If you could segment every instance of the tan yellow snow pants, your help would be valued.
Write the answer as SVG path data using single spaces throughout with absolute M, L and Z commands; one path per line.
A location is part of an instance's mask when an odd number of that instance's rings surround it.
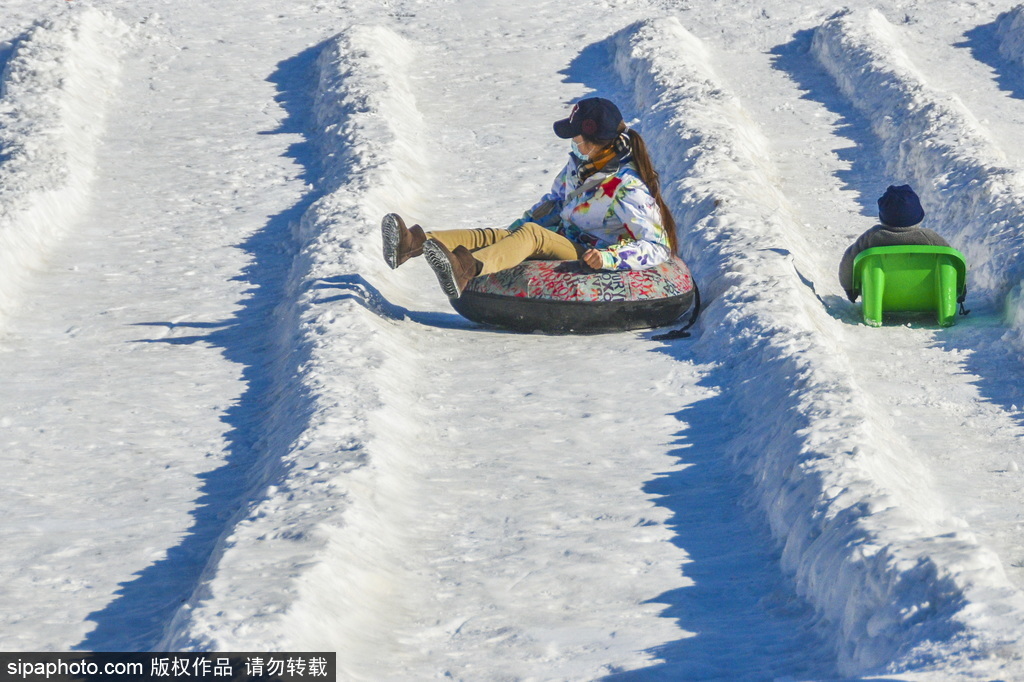
M 483 263 L 481 274 L 488 274 L 510 268 L 528 259 L 549 260 L 575 260 L 581 257 L 586 248 L 576 244 L 567 238 L 535 223 L 525 223 L 522 227 L 512 231 L 501 228 L 491 228 L 435 231 L 426 233 L 427 239 L 434 238 L 450 250 L 460 245 L 472 251 L 475 258 Z

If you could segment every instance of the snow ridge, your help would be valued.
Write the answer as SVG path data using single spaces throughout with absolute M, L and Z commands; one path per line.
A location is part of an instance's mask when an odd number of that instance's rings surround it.
M 965 254 L 969 269 L 969 292 L 972 297 L 980 294 L 999 304 L 1011 291 L 1015 292 L 1006 301 L 1017 343 L 1023 347 L 1024 313 L 1020 299 L 1020 284 L 1024 274 L 1024 172 L 1009 167 L 1006 158 L 959 99 L 929 87 L 902 48 L 896 28 L 877 9 L 864 12 L 846 11 L 835 15 L 815 31 L 811 50 L 852 103 L 867 116 L 887 155 L 890 175 L 912 184 L 921 196 L 930 217 L 950 232 L 953 244 Z M 1018 54 L 1020 46 L 1009 29 L 1020 20 L 1020 7 L 1000 21 L 1001 51 Z
M 414 196 L 424 172 L 406 149 L 419 136 L 420 122 L 405 73 L 414 53 L 405 40 L 387 28 L 355 26 L 320 46 L 313 109 L 315 140 L 320 168 L 316 199 L 295 227 L 296 250 L 285 297 L 277 312 L 279 360 L 274 390 L 278 394 L 268 423 L 263 467 L 253 484 L 255 501 L 212 560 L 202 585 L 178 616 L 162 646 L 169 650 L 193 648 L 204 650 L 338 650 L 338 635 L 347 639 L 345 661 L 339 660 L 339 670 L 360 668 L 360 643 L 387 640 L 387 614 L 400 614 L 401 606 L 380 576 L 403 572 L 390 564 L 407 541 L 404 536 L 416 514 L 405 493 L 415 482 L 419 463 L 406 460 L 412 426 L 398 422 L 376 423 L 384 405 L 392 415 L 410 411 L 388 377 L 408 375 L 409 355 L 386 328 L 404 314 L 391 308 L 360 274 L 381 268 L 377 230 L 385 206 L 401 206 L 404 193 Z M 330 572 L 337 561 L 347 568 L 344 576 Z M 325 625 L 318 617 L 330 613 L 338 620 Z M 330 381 L 333 376 L 350 376 L 352 383 Z M 282 593 L 280 584 L 293 585 Z
M 121 57 L 130 32 L 127 25 L 108 14 L 90 7 L 76 7 L 58 17 L 38 23 L 17 41 L 0 81 L 0 193 L 0 317 L 15 306 L 23 280 L 32 269 L 42 265 L 51 244 L 63 234 L 88 203 L 88 190 L 93 174 L 97 144 L 104 131 L 105 111 L 117 88 Z
M 1024 64 L 1024 5 L 1019 5 L 999 16 L 996 26 L 996 35 L 999 41 L 999 53 L 1007 59 Z
M 797 219 L 778 187 L 765 139 L 738 101 L 717 80 L 707 48 L 673 18 L 637 23 L 611 39 L 616 66 L 623 83 L 634 89 L 637 110 L 649 112 L 642 121 L 663 177 L 682 178 L 665 190 L 682 228 L 680 243 L 709 304 L 702 318 L 702 345 L 711 357 L 724 357 L 746 381 L 727 388 L 738 411 L 745 415 L 746 432 L 760 435 L 736 439 L 735 462 L 752 477 L 760 504 L 783 548 L 783 565 L 795 574 L 799 589 L 833 628 L 841 672 L 851 675 L 883 670 L 893 672 L 935 669 L 969 673 L 979 640 L 992 650 L 1009 641 L 1024 609 L 1020 595 L 1008 584 L 997 556 L 979 546 L 959 521 L 936 506 L 925 464 L 900 448 L 901 437 L 869 417 L 871 404 L 859 392 L 853 367 L 841 348 L 839 330 L 801 273 L 813 259 L 801 251 Z

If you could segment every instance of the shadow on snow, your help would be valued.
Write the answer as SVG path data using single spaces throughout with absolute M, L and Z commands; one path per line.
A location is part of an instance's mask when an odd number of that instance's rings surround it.
M 161 645 L 178 610 L 194 596 L 206 568 L 217 561 L 218 544 L 253 499 L 258 499 L 269 482 L 284 474 L 280 458 L 309 421 L 310 401 L 297 381 L 295 368 L 303 359 L 289 354 L 293 330 L 278 320 L 288 317 L 287 281 L 292 261 L 292 227 L 317 197 L 314 193 L 272 218 L 239 247 L 251 255 L 251 263 L 238 278 L 251 285 L 235 316 L 221 323 L 139 323 L 143 326 L 195 328 L 195 336 L 140 340 L 149 343 L 186 344 L 202 343 L 221 348 L 225 357 L 241 367 L 245 390 L 221 418 L 228 426 L 225 460 L 219 467 L 197 476 L 201 483 L 192 516 L 192 524 L 178 545 L 170 548 L 165 557 L 136 574 L 132 580 L 121 585 L 115 600 L 87 617 L 97 625 L 74 650 L 113 651 L 145 651 Z M 321 49 L 319 45 L 281 63 L 268 80 L 277 86 L 277 100 L 288 114 L 278 129 L 263 134 L 302 134 L 307 138 L 289 147 L 287 154 L 303 168 L 307 183 L 317 173 L 316 156 L 308 139 L 315 61 Z
M 874 221 L 878 218 L 876 200 L 892 182 L 889 177 L 879 141 L 872 131 L 870 123 L 843 95 L 830 75 L 810 54 L 813 30 L 797 31 L 789 43 L 777 46 L 771 50 L 773 65 L 788 75 L 804 93 L 802 98 L 817 102 L 839 118 L 834 132 L 837 140 L 848 140 L 850 144 L 833 150 L 839 159 L 849 165 L 849 169 L 835 173 L 843 183 L 843 188 L 857 193 L 862 214 Z
M 659 595 L 653 602 L 667 605 L 662 617 L 676 620 L 680 629 L 694 634 L 662 645 L 648 652 L 661 661 L 644 669 L 610 675 L 605 680 L 763 680 L 768 679 L 819 680 L 835 678 L 834 657 L 811 606 L 794 592 L 792 581 L 780 570 L 780 553 L 761 512 L 752 498 L 753 482 L 735 468 L 736 451 L 744 432 L 743 420 L 731 403 L 730 386 L 736 379 L 730 368 L 719 365 L 700 382 L 717 394 L 675 414 L 683 426 L 672 452 L 685 467 L 649 481 L 644 490 L 672 513 L 668 525 L 674 533 L 673 543 L 685 551 L 690 560 L 680 570 L 694 584 Z M 656 348 L 682 361 L 699 361 L 687 350 L 691 341 L 679 341 Z
M 321 280 L 312 286 L 315 289 L 338 292 L 334 295 L 319 298 L 318 303 L 328 303 L 346 300 L 351 300 L 379 317 L 397 321 L 407 320 L 421 325 L 442 329 L 456 329 L 472 331 L 502 332 L 497 329 L 483 326 L 470 321 L 455 313 L 414 311 L 390 302 L 379 290 L 359 274 L 347 274 Z
M 681 573 L 694 584 L 659 595 L 653 602 L 666 605 L 663 617 L 677 621 L 679 629 L 689 634 L 649 651 L 660 661 L 640 670 L 615 672 L 604 680 L 677 680 L 681 679 L 754 680 L 791 677 L 795 679 L 829 679 L 835 677 L 834 652 L 824 639 L 812 608 L 796 594 L 791 579 L 781 571 L 779 551 L 762 513 L 751 498 L 752 480 L 738 471 L 734 458 L 745 428 L 731 401 L 730 385 L 737 379 L 728 368 L 718 365 L 700 382 L 715 393 L 714 397 L 692 404 L 675 415 L 683 425 L 673 453 L 684 467 L 649 481 L 644 490 L 672 513 L 668 525 L 674 533 L 673 543 L 685 551 L 690 560 L 681 567 Z M 581 83 L 592 91 L 585 96 L 604 96 L 618 103 L 626 119 L 645 113 L 633 110 L 632 98 L 614 75 L 611 47 L 606 40 L 586 47 L 564 72 L 566 82 Z M 722 359 L 694 357 L 695 338 L 661 345 L 654 351 L 667 353 L 681 361 L 714 364 Z
M 1000 89 L 1017 99 L 1024 99 L 1024 66 L 999 54 L 999 40 L 997 34 L 998 23 L 1009 13 L 1003 13 L 992 23 L 979 26 L 964 33 L 966 40 L 955 44 L 956 47 L 965 48 L 969 50 L 975 60 L 985 64 L 993 69 L 996 82 Z

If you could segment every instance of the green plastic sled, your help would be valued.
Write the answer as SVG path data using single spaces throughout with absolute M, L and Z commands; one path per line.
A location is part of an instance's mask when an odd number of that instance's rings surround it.
M 854 260 L 853 290 L 860 292 L 863 298 L 863 316 L 866 324 L 877 327 L 882 325 L 883 312 L 917 312 L 935 310 L 939 326 L 947 327 L 954 324 L 959 300 L 966 290 L 966 263 L 962 253 L 950 247 L 912 245 L 877 247 L 864 250 Z

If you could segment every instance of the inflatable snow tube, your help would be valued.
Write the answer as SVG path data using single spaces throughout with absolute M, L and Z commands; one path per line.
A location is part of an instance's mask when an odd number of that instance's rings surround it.
M 569 333 L 598 333 L 659 327 L 671 324 L 690 308 L 694 299 L 694 283 L 689 269 L 681 259 L 673 258 L 658 266 L 644 270 L 622 271 L 595 271 L 576 261 L 527 261 L 513 268 L 472 279 L 460 297 L 451 301 L 456 311 L 472 321 L 522 332 Z

